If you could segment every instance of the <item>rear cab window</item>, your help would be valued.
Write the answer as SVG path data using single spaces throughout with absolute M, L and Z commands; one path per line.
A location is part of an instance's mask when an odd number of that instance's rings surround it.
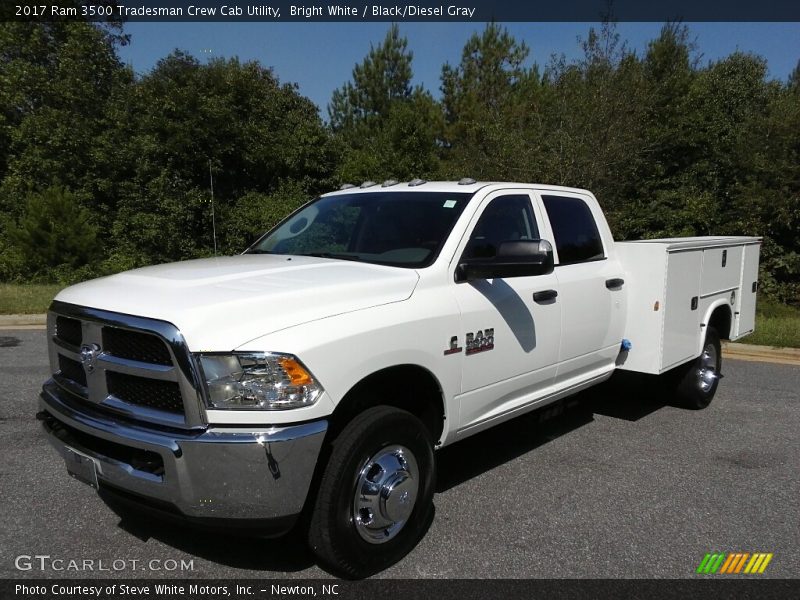
M 558 256 L 558 265 L 567 265 L 606 259 L 602 240 L 596 223 L 588 204 L 581 199 L 576 197 L 542 194 L 542 200 L 552 229 Z

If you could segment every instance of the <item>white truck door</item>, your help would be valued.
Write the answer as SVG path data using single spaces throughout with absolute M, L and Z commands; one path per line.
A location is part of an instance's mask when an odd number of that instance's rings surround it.
M 558 357 L 561 329 L 561 306 L 555 273 L 537 276 L 488 279 L 453 284 L 462 319 L 462 331 L 453 333 L 463 351 L 458 351 L 462 366 L 462 393 L 460 397 L 460 429 L 475 426 L 530 402 L 536 391 L 550 385 L 554 378 Z M 527 190 L 503 190 L 487 196 L 471 223 L 469 233 L 461 243 L 451 270 L 451 277 L 462 257 L 492 256 L 501 242 L 522 239 L 540 239 L 541 217 Z
M 556 382 L 565 382 L 571 379 L 584 379 L 614 368 L 625 325 L 627 292 L 624 287 L 624 271 L 612 251 L 613 240 L 604 238 L 603 232 L 609 231 L 603 222 L 599 228 L 598 223 L 603 218 L 598 206 L 577 194 L 541 191 L 541 198 L 555 242 L 556 254 L 556 272 L 562 309 L 562 340 Z

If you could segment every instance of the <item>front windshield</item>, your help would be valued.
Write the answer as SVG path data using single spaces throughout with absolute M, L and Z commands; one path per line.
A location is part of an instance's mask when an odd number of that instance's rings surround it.
M 246 253 L 260 253 L 315 256 L 416 268 L 428 266 L 433 262 L 456 221 L 473 194 L 467 193 L 453 193 L 413 191 L 378 191 L 366 193 L 345 194 L 319 198 L 287 218 L 250 247 Z

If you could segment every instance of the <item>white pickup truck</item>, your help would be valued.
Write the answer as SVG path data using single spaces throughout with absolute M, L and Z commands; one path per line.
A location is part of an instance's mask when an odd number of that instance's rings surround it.
M 349 577 L 367 576 L 397 561 L 417 543 L 431 513 L 435 474 L 434 450 L 608 379 L 618 368 L 660 375 L 687 407 L 704 408 L 716 394 L 721 362 L 720 339 L 736 339 L 753 331 L 760 239 L 752 237 L 702 237 L 615 243 L 595 197 L 587 190 L 517 183 L 367 182 L 326 195 L 301 207 L 240 255 L 148 267 L 68 287 L 55 298 L 47 319 L 52 378 L 43 385 L 38 416 L 73 476 L 95 486 L 105 499 L 181 520 L 281 535 L 298 523 L 323 566 Z

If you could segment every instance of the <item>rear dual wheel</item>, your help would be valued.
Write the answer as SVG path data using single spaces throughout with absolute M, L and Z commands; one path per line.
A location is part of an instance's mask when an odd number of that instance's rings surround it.
M 693 361 L 675 369 L 676 385 L 675 391 L 678 402 L 684 407 L 697 410 L 705 408 L 710 404 L 716 392 L 721 374 L 721 345 L 719 335 L 713 327 L 708 327 L 700 356 Z

